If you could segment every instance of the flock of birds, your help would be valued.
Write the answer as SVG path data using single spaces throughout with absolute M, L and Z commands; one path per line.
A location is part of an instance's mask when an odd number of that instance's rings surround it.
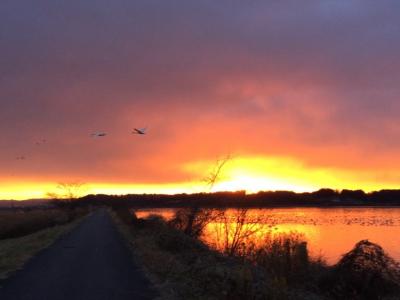
M 143 128 L 139 129 L 138 128 L 134 128 L 134 130 L 130 133 L 135 134 L 143 135 L 146 134 L 147 128 Z M 90 135 L 94 138 L 99 137 L 104 137 L 108 134 L 105 132 L 95 132 Z
M 143 128 L 134 128 L 131 134 L 145 135 L 147 131 L 147 127 Z M 89 135 L 93 138 L 98 138 L 107 136 L 107 133 L 105 132 L 96 132 Z M 40 146 L 47 143 L 47 141 L 46 139 L 42 139 L 35 142 L 36 146 Z M 14 159 L 21 161 L 26 160 L 26 157 L 24 156 L 18 156 Z

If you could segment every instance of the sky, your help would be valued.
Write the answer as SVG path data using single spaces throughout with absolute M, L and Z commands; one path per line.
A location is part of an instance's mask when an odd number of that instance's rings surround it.
M 0 5 L 0 199 L 21 199 L 42 197 L 56 188 L 58 182 L 86 182 L 86 193 L 171 193 L 208 191 L 203 180 L 221 157 L 232 155 L 213 190 L 282 190 L 309 191 L 324 187 L 372 190 L 400 187 L 400 100 L 400 62 L 398 58 L 400 51 L 400 2 L 364 0 L 287 1 L 183 0 L 86 0 L 1 0 Z M 131 135 L 134 127 L 148 127 L 147 135 Z M 106 131 L 107 137 L 91 138 L 90 133 Z M 37 145 L 43 138 L 47 142 Z

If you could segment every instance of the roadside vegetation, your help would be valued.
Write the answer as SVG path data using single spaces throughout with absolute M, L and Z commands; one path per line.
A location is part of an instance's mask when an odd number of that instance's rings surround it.
M 16 212 L 1 213 L 1 222 L 0 229 L 3 237 L 8 237 L 0 239 L 0 281 L 5 279 L 11 274 L 22 267 L 27 261 L 40 251 L 49 246 L 62 235 L 69 231 L 78 224 L 84 214 L 76 214 L 71 219 L 71 215 L 59 210 L 55 211 L 41 210 L 26 213 Z M 12 214 L 14 214 L 15 219 L 12 218 Z M 5 220 L 11 221 L 8 224 Z M 3 229 L 2 225 L 7 225 Z M 27 230 L 31 226 L 32 230 Z
M 16 209 L 0 211 L 0 241 L 5 239 L 21 237 L 38 231 L 47 228 L 65 224 L 72 221 L 86 213 L 86 209 L 80 208 L 70 209 L 53 208 L 49 209 L 36 209 L 28 210 Z
M 89 211 L 89 206 L 79 205 L 75 193 L 76 187 L 80 188 L 82 184 L 65 184 L 60 186 L 60 189 L 65 192 L 60 195 L 52 194 L 51 206 L 46 205 L 41 207 L 31 208 L 13 208 L 0 211 L 0 280 L 7 278 L 10 274 L 19 269 L 32 257 L 41 250 L 49 246 L 60 236 L 74 227 Z
M 310 257 L 307 248 L 307 243 L 302 236 L 296 233 L 274 234 L 265 231 L 260 235 L 254 221 L 249 222 L 246 209 L 239 209 L 234 217 L 227 217 L 224 211 L 195 208 L 188 208 L 177 211 L 175 218 L 167 221 L 158 216 L 151 216 L 145 219 L 139 219 L 128 209 L 119 208 L 114 210 L 114 217 L 136 256 L 160 291 L 163 299 L 334 299 L 398 299 L 400 294 L 400 265 L 389 257 L 380 246 L 367 241 L 361 241 L 334 266 L 327 266 L 322 259 Z M 207 245 L 202 238 L 203 230 L 212 222 L 219 224 L 220 245 Z M 257 235 L 256 243 L 249 237 Z

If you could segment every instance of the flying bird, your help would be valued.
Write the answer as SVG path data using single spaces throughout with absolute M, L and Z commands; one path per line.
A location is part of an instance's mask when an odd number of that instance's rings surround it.
M 38 146 L 39 146 L 46 143 L 47 142 L 46 139 L 41 139 L 41 140 L 36 142 L 35 144 Z
M 134 128 L 134 131 L 132 131 L 132 134 L 137 134 L 142 135 L 146 134 L 147 126 L 146 128 L 142 128 L 140 129 Z
M 107 135 L 105 132 L 95 132 L 97 133 L 93 133 L 90 135 L 94 138 L 99 137 L 103 137 Z
M 17 159 L 15 160 L 25 160 L 25 156 L 19 156 L 15 158 Z

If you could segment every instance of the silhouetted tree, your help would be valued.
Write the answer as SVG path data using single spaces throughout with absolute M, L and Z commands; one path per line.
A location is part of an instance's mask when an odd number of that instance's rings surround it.
M 341 191 L 340 196 L 342 198 L 346 199 L 363 201 L 366 199 L 366 195 L 364 191 L 360 190 L 349 190 L 345 189 Z
M 61 182 L 56 186 L 57 192 L 50 192 L 46 194 L 48 198 L 52 199 L 54 204 L 64 207 L 73 205 L 76 200 L 81 196 L 85 189 L 86 183 L 79 181 L 74 181 L 70 182 Z
M 312 193 L 313 196 L 315 197 L 324 199 L 337 197 L 338 196 L 338 192 L 332 189 L 324 188 Z

